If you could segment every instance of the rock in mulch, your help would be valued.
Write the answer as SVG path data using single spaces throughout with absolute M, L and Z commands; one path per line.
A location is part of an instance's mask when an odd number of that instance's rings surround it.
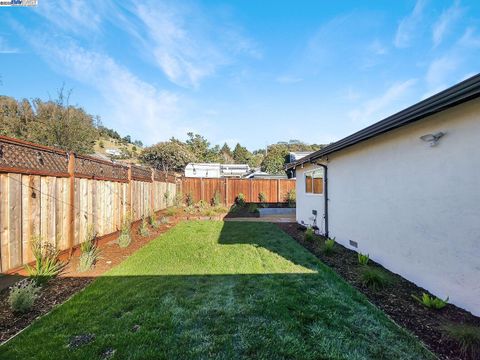
M 106 348 L 102 353 L 102 359 L 108 359 L 112 358 L 115 354 L 116 353 L 116 349 L 110 348 Z
M 132 332 L 138 332 L 140 330 L 141 326 L 137 324 L 138 325 L 134 325 L 132 328 Z
M 95 340 L 95 334 L 83 334 L 81 335 L 73 336 L 70 340 L 68 347 L 72 349 L 75 349 L 79 347 L 90 343 Z

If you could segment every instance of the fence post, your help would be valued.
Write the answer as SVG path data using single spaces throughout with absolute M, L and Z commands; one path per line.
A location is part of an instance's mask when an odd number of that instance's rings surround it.
M 132 221 L 134 220 L 133 217 L 133 213 L 132 194 L 133 189 L 132 184 L 132 166 L 130 163 L 128 166 L 128 192 L 127 197 L 128 211 Z
M 277 179 L 277 203 L 280 203 L 281 202 L 280 197 L 280 179 Z
M 155 171 L 152 167 L 151 169 L 151 178 L 152 180 L 150 194 L 150 210 L 153 214 L 155 210 L 154 200 L 155 198 L 154 187 L 155 189 Z
M 228 178 L 225 178 L 225 185 L 224 187 L 225 191 L 225 195 L 224 199 L 225 203 L 225 206 L 228 206 L 229 205 L 228 198 L 229 187 L 228 186 Z
M 69 183 L 69 199 L 70 205 L 68 213 L 68 222 L 69 226 L 68 231 L 68 242 L 70 250 L 69 251 L 69 257 L 71 257 L 73 253 L 73 249 L 75 240 L 75 155 L 72 151 L 69 155 L 68 163 Z
M 255 202 L 255 200 L 253 196 L 253 183 L 252 179 L 247 180 L 249 181 L 249 188 L 250 198 L 250 202 Z

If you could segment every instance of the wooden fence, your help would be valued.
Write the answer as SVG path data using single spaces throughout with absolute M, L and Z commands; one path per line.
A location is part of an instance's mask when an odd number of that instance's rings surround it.
M 166 177 L 157 171 L 136 166 L 126 166 L 85 156 L 80 156 L 60 150 L 0 136 L 0 271 L 4 272 L 20 266 L 33 260 L 30 245 L 31 237 L 40 236 L 43 241 L 54 245 L 61 250 L 67 250 L 84 241 L 88 226 L 92 225 L 99 236 L 108 235 L 120 229 L 123 220 L 127 213 L 131 213 L 133 221 L 149 214 L 152 209 L 158 211 L 172 204 L 178 186 L 173 176 Z
M 287 193 L 291 190 L 295 188 L 295 179 L 254 179 L 202 178 L 182 178 L 180 185 L 180 190 L 184 196 L 191 194 L 195 203 L 202 199 L 210 203 L 214 197 L 216 192 L 220 194 L 221 202 L 228 206 L 234 203 L 236 198 L 240 193 L 244 194 L 246 202 L 260 203 L 259 194 L 262 193 L 266 196 L 266 202 L 275 203 L 286 202 Z

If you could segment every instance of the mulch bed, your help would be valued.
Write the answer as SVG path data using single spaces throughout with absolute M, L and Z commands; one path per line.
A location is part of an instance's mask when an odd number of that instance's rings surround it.
M 259 218 L 259 212 L 251 212 L 250 205 L 256 205 L 259 209 L 263 207 L 266 208 L 285 208 L 289 207 L 287 203 L 265 203 L 261 204 L 257 203 L 246 203 L 244 207 L 236 206 L 232 212 L 233 206 L 231 209 L 226 215 L 225 218 Z
M 23 269 L 13 274 L 0 276 L 0 322 L 0 344 L 18 333 L 32 323 L 35 319 L 48 313 L 56 306 L 60 305 L 76 293 L 83 289 L 96 278 L 119 263 L 149 242 L 168 230 L 185 217 L 182 216 L 169 217 L 169 223 L 160 225 L 156 230 L 149 228 L 150 233 L 148 237 L 141 237 L 138 233 L 139 222 L 132 226 L 132 243 L 126 248 L 120 248 L 114 239 L 97 242 L 101 251 L 100 258 L 94 268 L 89 271 L 80 273 L 77 270 L 80 251 L 77 249 L 69 260 L 63 273 L 43 286 L 34 306 L 30 312 L 23 314 L 16 314 L 12 312 L 8 303 L 9 286 L 27 275 Z M 158 219 L 165 213 L 160 212 Z
M 451 323 L 460 324 L 467 324 L 480 326 L 480 319 L 470 313 L 451 304 L 440 310 L 434 310 L 426 308 L 414 300 L 411 295 L 415 294 L 421 297 L 422 292 L 429 293 L 425 289 L 421 288 L 398 275 L 390 272 L 370 259 L 368 266 L 380 268 L 392 276 L 393 284 L 383 289 L 375 291 L 363 285 L 360 274 L 362 265 L 358 264 L 357 253 L 339 244 L 335 244 L 335 252 L 327 257 L 322 250 L 323 242 L 319 236 L 314 242 L 308 242 L 304 240 L 304 230 L 295 223 L 278 223 L 277 225 L 323 262 L 334 270 L 353 286 L 366 295 L 371 302 L 381 309 L 397 323 L 407 329 L 421 339 L 426 346 L 441 359 L 465 360 L 461 353 L 459 344 L 445 335 L 440 329 L 443 325 Z

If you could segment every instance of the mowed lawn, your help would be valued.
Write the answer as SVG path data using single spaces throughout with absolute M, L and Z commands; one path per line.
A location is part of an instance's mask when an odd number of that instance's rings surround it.
M 28 329 L 0 348 L 0 359 L 98 359 L 109 353 L 116 359 L 404 359 L 429 359 L 433 357 L 416 339 L 392 322 L 360 294 L 274 225 L 266 223 L 211 222 L 183 222 L 150 243 L 67 302 L 36 322 Z M 67 347 L 72 337 L 83 334 L 95 334 L 94 341 L 74 349 Z

